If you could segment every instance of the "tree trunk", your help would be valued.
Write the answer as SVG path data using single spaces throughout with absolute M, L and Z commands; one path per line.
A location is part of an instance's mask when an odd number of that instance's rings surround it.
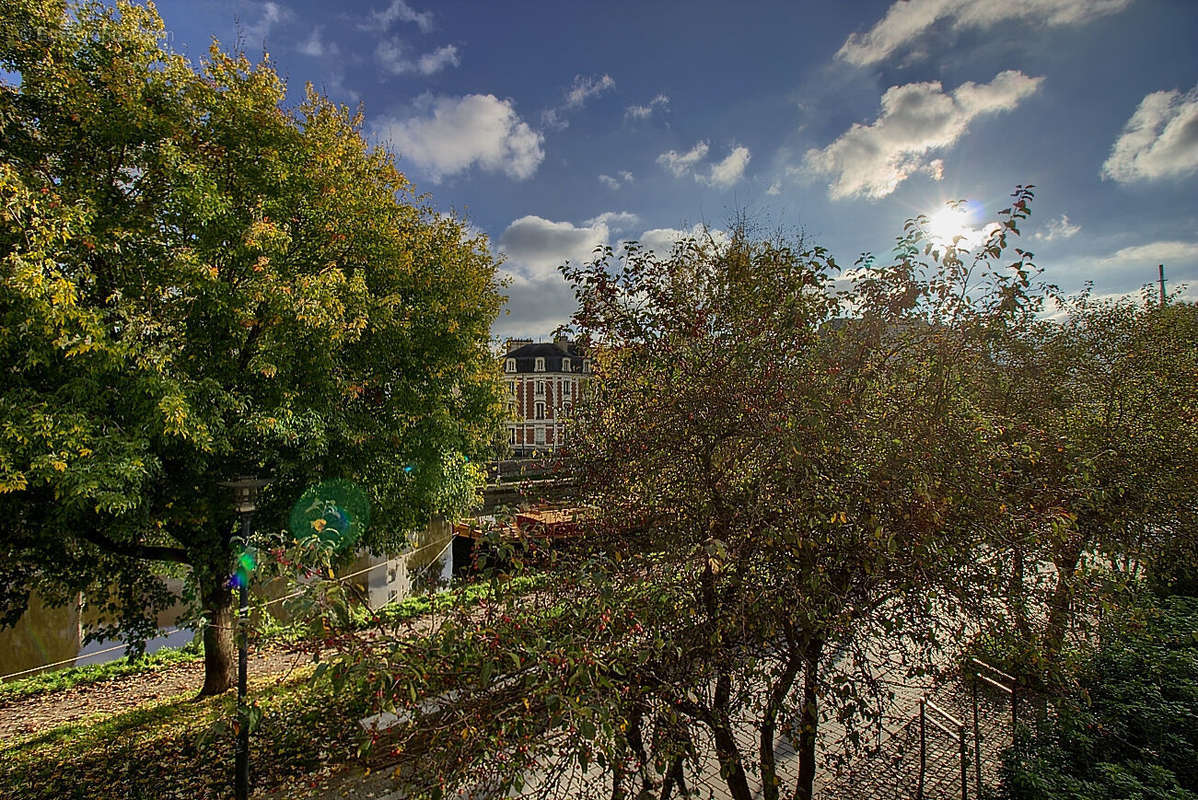
M 209 696 L 223 693 L 235 685 L 234 663 L 235 655 L 233 631 L 235 624 L 235 614 L 232 591 L 220 584 L 201 587 L 201 596 L 206 624 L 203 630 L 205 677 L 200 696 Z
M 1085 541 L 1084 537 L 1078 535 L 1067 540 L 1054 558 L 1057 574 L 1057 582 L 1049 601 L 1048 618 L 1045 630 L 1042 656 L 1044 660 L 1045 676 L 1046 682 L 1051 686 L 1055 684 L 1056 671 L 1071 618 L 1077 568 L 1079 564 Z
M 800 729 L 798 755 L 799 759 L 799 770 L 795 793 L 796 800 L 810 800 L 814 797 L 813 790 L 816 767 L 816 742 L 819 717 L 818 713 L 817 696 L 819 665 L 823 644 L 822 640 L 816 639 L 808 646 L 803 686 L 804 698 Z

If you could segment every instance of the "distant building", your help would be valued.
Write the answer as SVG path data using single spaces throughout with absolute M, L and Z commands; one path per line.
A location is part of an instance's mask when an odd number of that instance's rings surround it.
M 508 339 L 501 365 L 507 385 L 508 419 L 507 427 L 509 443 L 517 456 L 526 456 L 558 446 L 564 442 L 565 424 L 580 396 L 583 382 L 590 376 L 591 364 L 577 344 L 563 338 L 550 342 L 536 342 L 526 339 Z

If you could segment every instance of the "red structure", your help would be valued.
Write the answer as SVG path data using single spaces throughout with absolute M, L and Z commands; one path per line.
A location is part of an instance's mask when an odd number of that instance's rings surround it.
M 530 456 L 547 451 L 565 442 L 565 425 L 591 371 L 590 361 L 576 344 L 562 337 L 550 342 L 537 342 L 517 339 L 508 340 L 501 365 L 507 385 L 509 421 L 507 425 L 509 443 L 517 457 Z

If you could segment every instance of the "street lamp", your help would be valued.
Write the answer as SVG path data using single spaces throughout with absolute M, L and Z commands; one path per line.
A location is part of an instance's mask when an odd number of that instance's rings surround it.
M 253 558 L 248 551 L 251 532 L 252 517 L 260 489 L 270 481 L 247 476 L 240 476 L 235 480 L 220 483 L 232 489 L 234 510 L 240 517 L 244 544 L 242 553 L 238 560 L 238 570 L 230 580 L 239 587 L 238 662 L 238 713 L 239 719 L 236 755 L 235 800 L 247 800 L 249 788 L 249 716 L 246 702 L 248 649 L 247 638 L 248 614 L 248 588 L 250 573 L 254 567 Z

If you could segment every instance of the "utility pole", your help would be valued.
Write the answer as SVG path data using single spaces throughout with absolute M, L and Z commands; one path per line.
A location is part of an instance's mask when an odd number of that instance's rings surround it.
M 1159 275 L 1160 297 L 1160 303 L 1162 307 L 1166 304 L 1166 284 L 1163 264 L 1158 264 Z

